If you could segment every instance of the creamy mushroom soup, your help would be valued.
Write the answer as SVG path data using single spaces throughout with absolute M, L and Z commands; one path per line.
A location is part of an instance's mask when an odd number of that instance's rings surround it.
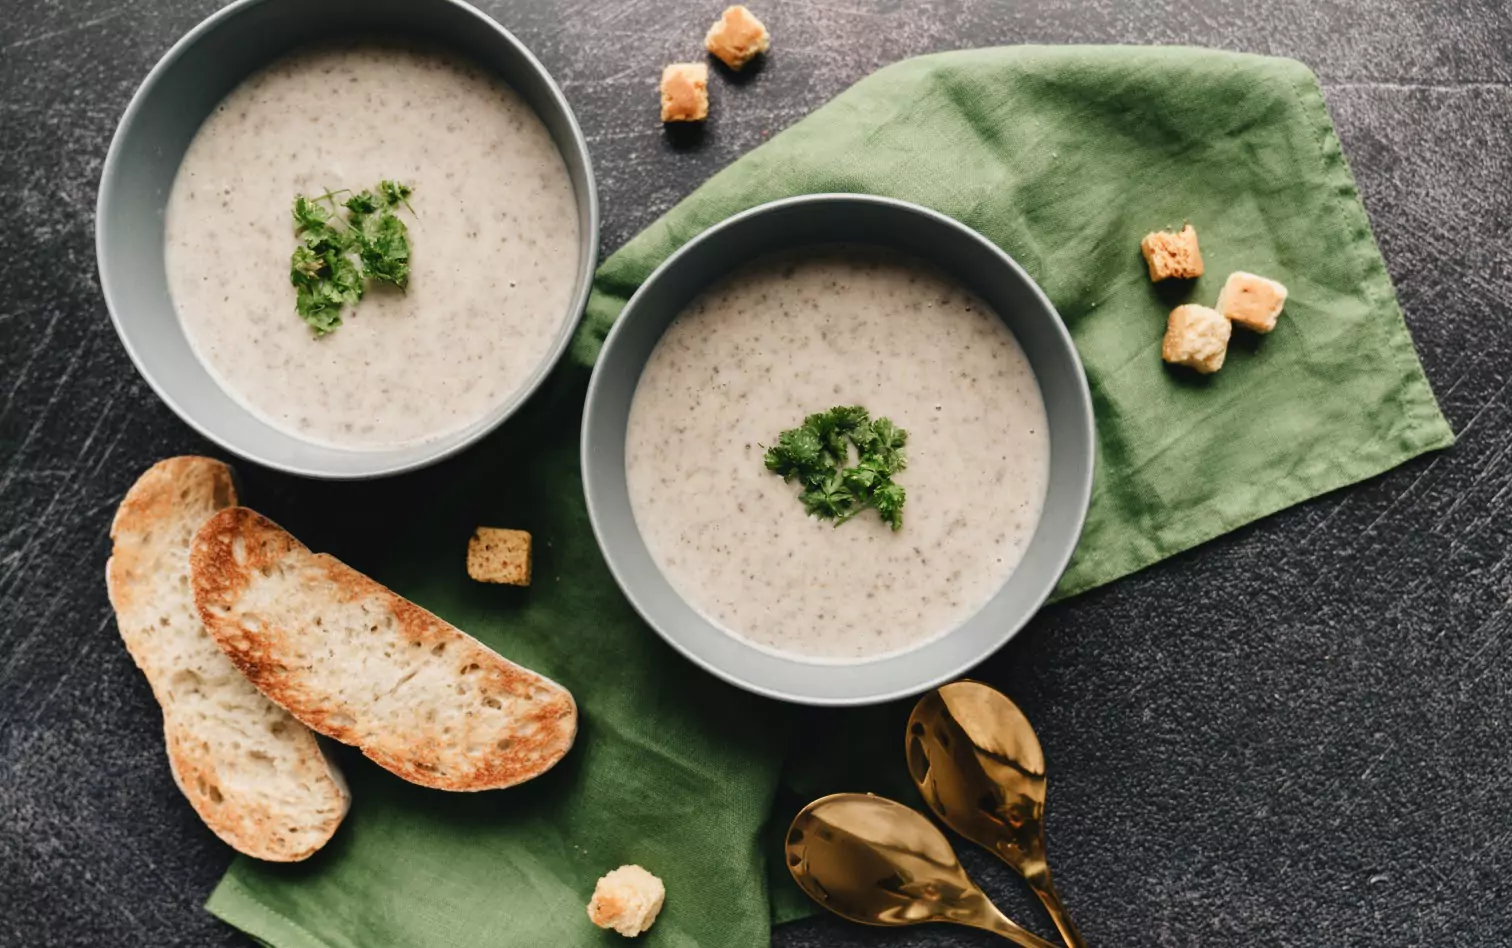
M 671 323 L 643 370 L 632 404 L 627 437 L 627 479 L 634 516 L 651 553 L 679 594 L 717 625 L 760 646 L 817 659 L 848 660 L 877 657 L 921 644 L 956 627 L 986 603 L 1014 571 L 1030 541 L 1046 495 L 1049 455 L 1046 414 L 1035 376 L 1010 330 L 984 303 L 943 274 L 901 257 L 847 247 L 758 260 L 702 295 Z M 765 469 L 763 451 L 807 415 L 839 405 L 860 405 L 908 430 L 907 466 L 895 479 L 908 491 L 901 530 L 893 531 L 871 510 L 840 524 L 809 517 L 797 499 L 799 488 Z
M 170 292 L 194 351 L 226 390 L 268 423 L 311 441 L 351 448 L 388 448 L 428 440 L 476 423 L 520 390 L 547 356 L 567 317 L 579 260 L 577 211 L 568 171 L 545 126 L 522 99 L 499 80 L 467 62 L 427 49 L 368 42 L 302 50 L 275 63 L 234 90 L 202 125 L 181 163 L 166 211 L 166 261 Z M 411 274 L 407 291 L 373 284 L 358 305 L 343 312 L 344 325 L 318 339 L 296 312 L 289 260 L 296 243 L 289 210 L 296 196 L 374 187 L 385 178 L 413 186 L 415 192 L 399 215 L 409 228 Z

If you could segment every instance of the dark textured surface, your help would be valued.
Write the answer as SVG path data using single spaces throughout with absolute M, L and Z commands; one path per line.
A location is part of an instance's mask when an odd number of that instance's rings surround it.
M 653 85 L 660 63 L 690 57 L 719 3 L 516 1 L 483 4 L 534 48 L 562 83 L 587 132 L 601 181 L 607 253 L 717 169 L 878 66 L 923 51 L 1013 42 L 1189 43 L 1298 57 L 1317 69 L 1430 378 L 1461 441 L 1372 482 L 1312 502 L 1044 614 L 997 659 L 998 675 L 1036 723 L 1052 760 L 1051 846 L 1063 890 L 1092 945 L 1512 945 L 1512 518 L 1503 515 L 1512 485 L 1512 13 L 1502 0 L 1322 0 L 1173 2 L 766 0 L 756 7 L 776 34 L 775 55 L 749 83 L 714 83 L 715 119 L 697 147 L 673 149 L 655 122 Z M 101 581 L 111 511 L 138 471 L 167 454 L 210 450 L 157 401 L 132 369 L 108 324 L 93 267 L 92 207 L 110 131 L 136 84 L 169 43 L 218 5 L 212 0 L 11 0 L 0 19 L 0 556 L 0 945 L 247 945 L 199 908 L 230 855 L 198 822 L 172 785 L 163 757 L 157 708 L 118 640 Z M 362 535 L 339 527 L 363 508 L 436 488 L 445 470 L 358 488 L 311 484 L 242 467 L 259 506 L 317 546 L 362 563 Z M 779 929 L 780 946 L 989 944 L 960 931 L 864 932 L 828 919 Z M 1012 913 L 1043 929 L 1014 880 L 973 852 L 967 863 Z

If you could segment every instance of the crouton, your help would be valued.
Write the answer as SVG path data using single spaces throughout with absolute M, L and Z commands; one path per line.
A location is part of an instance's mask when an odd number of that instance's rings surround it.
M 638 865 L 625 865 L 613 870 L 598 880 L 587 910 L 592 923 L 601 928 L 614 930 L 625 937 L 635 937 L 648 930 L 654 922 L 664 903 L 665 889 L 662 880 Z
M 743 4 L 728 7 L 706 33 L 705 42 L 707 50 L 733 70 L 739 70 L 753 58 L 769 49 L 770 35 L 765 26 Z
M 531 534 L 525 531 L 479 526 L 469 541 L 467 559 L 467 572 L 472 579 L 481 582 L 529 586 L 531 577 Z
M 1196 231 L 1189 223 L 1179 232 L 1160 231 L 1147 234 L 1141 241 L 1141 251 L 1147 263 L 1151 281 L 1156 282 L 1170 278 L 1190 279 L 1202 276 L 1204 269 Z
M 1229 275 L 1219 295 L 1216 308 L 1220 314 L 1230 321 L 1259 333 L 1268 333 L 1274 328 L 1287 298 L 1287 288 L 1277 281 L 1242 271 L 1237 271 Z
M 1186 366 L 1204 374 L 1216 373 L 1223 365 L 1232 329 L 1230 322 L 1213 309 L 1195 304 L 1177 306 L 1170 314 L 1162 348 L 1162 357 L 1166 362 Z
M 661 118 L 663 122 L 680 122 L 703 121 L 708 116 L 709 102 L 707 89 L 708 67 L 706 63 L 679 63 L 669 65 L 664 68 L 660 86 L 661 98 Z

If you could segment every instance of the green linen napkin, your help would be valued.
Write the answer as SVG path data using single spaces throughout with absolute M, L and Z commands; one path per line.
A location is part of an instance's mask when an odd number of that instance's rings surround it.
M 767 943 L 770 916 L 763 830 L 792 816 L 772 811 L 792 710 L 721 685 L 673 653 L 628 609 L 598 555 L 581 499 L 576 436 L 584 383 L 604 335 L 631 293 L 678 245 L 732 213 L 777 197 L 820 191 L 870 192 L 920 202 L 973 226 L 1013 255 L 1048 292 L 1072 332 L 1087 368 L 1097 412 L 1099 464 L 1087 529 L 1058 596 L 1090 589 L 1286 506 L 1376 474 L 1453 440 L 1421 371 L 1313 74 L 1294 61 L 1185 49 L 1023 47 L 961 52 L 914 59 L 880 71 L 715 177 L 604 263 L 570 359 L 519 419 L 445 471 L 445 490 L 419 499 L 391 553 L 353 563 L 575 693 L 583 715 L 578 746 L 555 771 L 520 789 L 452 796 L 409 786 L 344 751 L 355 803 L 345 825 L 324 852 L 296 867 L 236 860 L 208 904 L 214 914 L 277 948 L 610 945 L 619 937 L 590 927 L 583 908 L 597 875 L 624 862 L 640 862 L 667 880 L 668 905 L 645 945 L 746 948 Z M 1157 354 L 1167 311 L 1180 301 L 1213 302 L 1225 275 L 1240 268 L 1284 281 L 1292 293 L 1277 331 L 1263 338 L 1239 334 L 1222 373 L 1205 380 L 1165 369 Z M 528 590 L 479 587 L 462 574 L 464 539 L 476 523 L 528 527 L 537 537 L 536 583 Z M 1199 229 L 1208 275 L 1192 284 L 1150 284 L 1136 246 L 1143 233 L 1189 220 Z M 790 884 L 779 883 L 779 918 L 803 911 Z

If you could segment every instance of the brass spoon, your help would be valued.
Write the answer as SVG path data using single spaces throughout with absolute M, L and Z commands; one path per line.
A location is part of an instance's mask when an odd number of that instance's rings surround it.
M 899 926 L 933 922 L 950 922 L 994 932 L 1025 948 L 1057 948 L 1053 944 L 1031 934 L 1004 916 L 966 875 L 946 837 L 922 814 L 897 802 L 867 794 L 842 793 L 824 797 L 809 804 L 795 818 L 786 839 L 786 861 L 795 881 L 820 905 L 852 921 L 879 926 Z
M 1040 744 L 1027 718 L 1005 695 L 983 683 L 962 680 L 941 687 L 920 698 L 910 717 L 907 734 L 907 761 L 912 778 L 934 813 L 958 834 L 991 850 L 1023 877 L 1045 906 L 1068 948 L 1085 948 L 1085 943 L 1071 919 L 1053 883 L 1046 858 L 1043 821 L 1046 792 L 1045 762 Z

